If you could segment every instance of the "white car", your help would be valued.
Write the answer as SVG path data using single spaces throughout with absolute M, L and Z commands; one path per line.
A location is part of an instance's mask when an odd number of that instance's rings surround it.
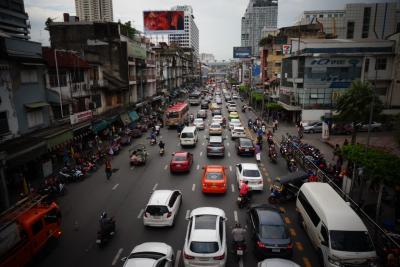
M 233 94 L 232 97 L 232 99 L 238 99 L 238 95 L 237 94 Z
M 231 130 L 235 127 L 242 127 L 242 125 L 240 119 L 231 119 L 229 123 L 229 129 Z
M 183 251 L 183 258 L 185 267 L 198 266 L 225 266 L 227 257 L 226 225 L 226 218 L 225 213 L 222 209 L 211 207 L 203 207 L 195 209 L 190 213 L 186 236 Z
M 237 110 L 236 104 L 230 104 L 228 107 L 228 112 L 236 112 Z
M 248 185 L 250 190 L 263 190 L 263 178 L 257 164 L 251 163 L 241 163 L 236 165 L 236 175 L 238 186 L 238 188 L 241 188 L 242 184 L 246 181 L 248 181 Z
M 232 131 L 231 132 L 231 139 L 239 138 L 243 137 L 247 137 L 245 131 L 244 127 L 234 127 Z
M 157 227 L 172 226 L 174 225 L 175 217 L 177 216 L 182 200 L 182 193 L 178 190 L 155 190 L 152 194 L 143 214 L 143 221 L 144 225 L 149 226 Z
M 223 120 L 223 119 L 222 115 L 214 115 L 212 119 L 212 123 L 215 123 L 213 122 L 217 123 L 222 124 Z
M 200 129 L 204 130 L 205 128 L 205 124 L 203 119 L 201 118 L 197 118 L 195 119 L 194 120 L 193 125 L 197 127 L 199 129 Z
M 121 259 L 124 263 L 123 267 L 155 267 L 153 266 L 162 267 L 172 267 L 174 259 L 174 253 L 172 247 L 167 244 L 159 242 L 147 242 L 136 246 L 128 256 Z
M 226 103 L 226 108 L 230 107 L 228 106 L 232 104 L 237 104 L 233 101 L 232 100 L 228 101 Z
M 272 259 L 267 259 L 263 261 L 258 263 L 257 267 L 299 267 L 301 266 L 292 261 L 284 259 L 276 258 L 270 258 Z

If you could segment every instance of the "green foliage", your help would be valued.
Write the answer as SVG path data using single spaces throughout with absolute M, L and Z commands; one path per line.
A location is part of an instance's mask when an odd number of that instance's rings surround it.
M 261 93 L 253 92 L 252 95 L 252 99 L 257 102 L 259 102 L 263 100 L 263 94 Z
M 259 46 L 261 47 L 265 46 L 270 45 L 272 44 L 274 40 L 274 36 L 270 35 L 269 35 L 266 37 L 262 38 L 259 42 Z
M 247 85 L 240 85 L 239 87 L 239 91 L 245 93 L 249 91 L 250 87 Z
M 49 31 L 49 27 L 51 23 L 53 23 L 54 20 L 52 18 L 48 17 L 45 22 L 45 30 Z
M 118 22 L 121 24 L 121 29 L 122 27 L 123 31 L 125 31 L 126 36 L 128 36 L 130 38 L 134 38 L 134 37 L 137 32 L 135 28 L 131 26 L 133 25 L 132 24 L 131 21 L 128 21 L 124 23 L 121 23 L 120 19 Z
M 274 111 L 283 110 L 283 108 L 280 104 L 272 102 L 271 102 L 269 103 L 268 103 L 265 105 L 266 109 L 271 110 L 269 111 Z
M 343 147 L 342 152 L 345 158 L 355 163 L 360 166 L 364 167 L 366 175 L 374 182 L 382 182 L 387 185 L 400 185 L 400 158 L 387 152 L 373 148 L 369 148 L 367 152 L 365 150 L 365 146 L 358 144 L 350 144 Z

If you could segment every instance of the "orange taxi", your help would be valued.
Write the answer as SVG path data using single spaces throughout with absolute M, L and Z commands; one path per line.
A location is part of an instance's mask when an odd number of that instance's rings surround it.
M 227 178 L 225 170 L 225 167 L 221 165 L 205 165 L 207 166 L 203 167 L 204 171 L 202 177 L 202 192 L 205 193 L 225 193 L 227 189 Z

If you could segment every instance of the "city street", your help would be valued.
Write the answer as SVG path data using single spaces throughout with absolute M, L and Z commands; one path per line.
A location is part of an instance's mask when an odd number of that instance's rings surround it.
M 149 146 L 145 135 L 140 139 L 135 139 L 134 144 L 145 143 L 150 154 L 150 158 L 145 166 L 132 168 L 129 164 L 129 148 L 124 148 L 112 161 L 112 167 L 116 170 L 107 182 L 103 166 L 90 177 L 80 183 L 68 185 L 68 195 L 59 199 L 63 217 L 62 222 L 63 235 L 58 245 L 41 261 L 36 265 L 45 267 L 56 266 L 62 267 L 79 266 L 122 266 L 121 258 L 128 255 L 134 246 L 144 242 L 155 241 L 165 242 L 173 247 L 176 257 L 175 266 L 183 266 L 182 253 L 187 224 L 185 217 L 194 208 L 205 206 L 219 207 L 225 211 L 228 220 L 227 224 L 228 248 L 231 247 L 231 230 L 237 220 L 243 225 L 247 223 L 246 209 L 239 209 L 236 203 L 238 192 L 235 174 L 235 164 L 242 162 L 249 162 L 256 163 L 255 158 L 240 157 L 236 154 L 234 142 L 230 138 L 227 128 L 222 136 L 226 136 L 225 145 L 225 158 L 206 158 L 206 146 L 208 133 L 207 129 L 200 131 L 199 140 L 195 148 L 180 148 L 176 130 L 163 128 L 160 137 L 166 144 L 166 153 L 162 158 L 159 154 L 158 146 Z M 161 229 L 147 228 L 143 225 L 142 214 L 152 192 L 157 189 L 178 189 L 182 191 L 183 201 L 174 227 Z M 294 202 L 279 206 L 284 212 L 283 216 L 294 241 L 294 253 L 293 260 L 302 266 L 317 266 L 317 258 L 309 240 L 297 222 Z M 201 175 L 202 167 L 206 164 L 221 164 L 226 166 L 228 175 L 228 192 L 224 195 L 206 195 L 201 192 Z M 252 203 L 267 203 L 268 191 L 267 185 L 276 177 L 287 174 L 286 164 L 281 157 L 276 165 L 269 162 L 264 148 L 260 169 L 264 177 L 264 192 L 253 194 Z M 115 216 L 117 227 L 116 236 L 104 248 L 100 249 L 95 244 L 99 218 L 101 211 L 105 211 L 111 216 Z M 178 175 L 171 175 L 169 169 L 169 164 L 171 153 L 181 150 L 190 151 L 194 156 L 194 162 L 190 173 Z M 247 241 L 249 248 L 243 262 L 237 263 L 231 252 L 228 256 L 227 266 L 256 266 L 257 261 L 253 253 L 253 245 L 248 231 Z M 247 125 L 247 116 L 253 116 L 248 112 L 240 114 L 243 125 Z M 195 115 L 200 106 L 191 106 L 190 111 Z M 211 120 L 211 114 L 209 110 L 207 126 Z M 223 108 L 224 115 L 227 116 L 227 110 Z

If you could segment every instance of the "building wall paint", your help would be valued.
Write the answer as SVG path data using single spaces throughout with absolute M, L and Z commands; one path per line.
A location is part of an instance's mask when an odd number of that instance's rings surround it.
M 0 142 L 1 142 L 17 137 L 19 134 L 18 119 L 17 115 L 15 111 L 13 96 L 12 84 L 10 74 L 8 70 L 0 70 L 0 78 L 1 76 L 0 85 L 0 97 L 1 101 L 0 106 L 0 112 L 6 111 L 7 113 L 8 125 L 10 133 L 4 135 L 0 138 Z

